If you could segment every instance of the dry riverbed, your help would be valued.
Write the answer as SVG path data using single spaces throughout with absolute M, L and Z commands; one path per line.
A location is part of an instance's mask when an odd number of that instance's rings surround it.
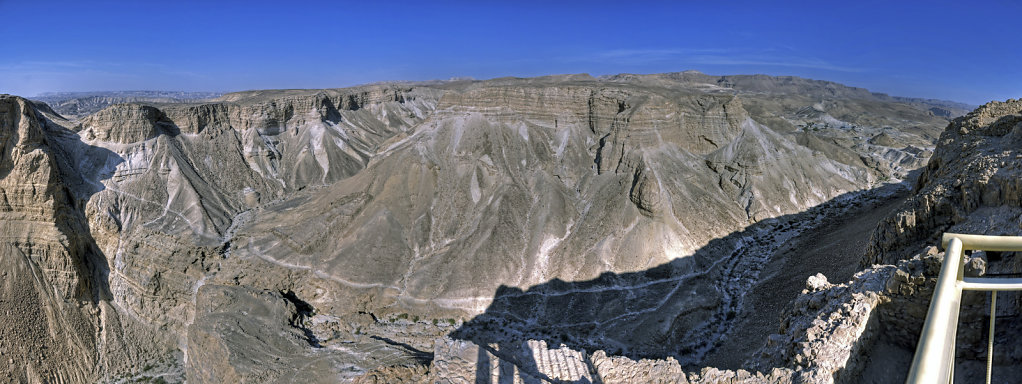
M 859 262 L 871 235 L 878 222 L 898 207 L 908 195 L 908 189 L 902 185 L 887 185 L 873 195 L 859 200 L 843 212 L 823 219 L 819 225 L 806 229 L 775 251 L 770 259 L 764 266 L 759 281 L 744 298 L 745 305 L 741 309 L 729 333 L 723 336 L 727 339 L 706 357 L 703 364 L 723 369 L 740 369 L 745 360 L 749 358 L 766 343 L 766 336 L 776 332 L 785 307 L 804 289 L 807 278 L 821 272 L 832 282 L 846 282 L 859 270 Z

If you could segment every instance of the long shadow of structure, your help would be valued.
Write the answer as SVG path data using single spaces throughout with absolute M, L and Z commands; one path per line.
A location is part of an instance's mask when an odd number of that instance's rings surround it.
M 714 349 L 734 326 L 743 306 L 746 293 L 758 282 L 759 274 L 780 247 L 803 231 L 820 224 L 822 220 L 861 205 L 864 198 L 892 195 L 905 185 L 888 184 L 871 190 L 847 193 L 802 212 L 768 219 L 712 241 L 691 255 L 642 271 L 626 273 L 605 273 L 592 280 L 568 282 L 557 279 L 523 290 L 508 286 L 498 287 L 490 307 L 449 334 L 452 338 L 472 341 L 480 346 L 476 382 L 490 382 L 491 362 L 483 356 L 485 351 L 500 358 L 499 364 L 514 364 L 523 374 L 518 377 L 528 382 L 528 376 L 552 382 L 566 382 L 540 372 L 539 366 L 552 366 L 528 347 L 527 339 L 542 340 L 557 349 L 559 345 L 581 352 L 593 382 L 599 382 L 588 356 L 596 350 L 633 359 L 674 357 L 685 367 L 698 368 L 706 354 Z M 514 367 L 499 367 L 501 382 L 514 373 Z M 793 299 L 800 292 L 777 292 Z M 779 307 L 776 313 L 757 313 L 780 319 Z M 761 335 L 764 339 L 777 329 L 773 329 Z

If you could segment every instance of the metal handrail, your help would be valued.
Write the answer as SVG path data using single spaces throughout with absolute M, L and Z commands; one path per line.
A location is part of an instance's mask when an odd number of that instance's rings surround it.
M 946 249 L 945 257 L 930 304 L 927 315 L 906 383 L 951 383 L 953 379 L 955 342 L 962 294 L 963 290 L 978 290 L 991 291 L 991 309 L 989 323 L 986 383 L 990 384 L 992 363 L 993 341 L 997 291 L 1012 290 L 1022 290 L 1022 278 L 964 278 L 964 250 L 1005 251 L 1022 251 L 1022 237 L 1014 236 L 991 236 L 945 233 L 940 244 Z

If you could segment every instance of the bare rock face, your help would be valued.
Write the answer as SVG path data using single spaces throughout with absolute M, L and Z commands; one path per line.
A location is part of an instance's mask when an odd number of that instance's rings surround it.
M 944 232 L 996 235 L 1020 235 L 1022 210 L 1019 200 L 1018 146 L 1022 136 L 1022 100 L 1009 100 L 1005 102 L 991 102 L 950 123 L 940 138 L 937 148 L 916 184 L 916 194 L 895 213 L 882 221 L 873 234 L 862 264 L 898 263 L 899 269 L 887 286 L 893 297 L 916 297 L 879 313 L 888 325 L 885 330 L 886 351 L 901 349 L 909 360 L 928 308 L 928 300 L 942 261 L 935 247 Z M 982 328 L 989 315 L 989 292 L 967 292 L 963 295 L 956 347 L 959 363 L 955 370 L 957 378 L 981 375 L 985 367 L 986 331 Z M 999 274 L 1014 274 L 1022 268 L 1022 261 L 1015 252 L 972 252 L 965 261 L 968 275 Z M 1022 354 L 997 341 L 993 371 L 1016 378 L 1019 372 L 1008 369 L 1022 359 Z M 1022 326 L 1015 315 L 1019 310 L 1014 298 L 1009 298 L 1005 305 L 997 304 L 998 331 L 1014 335 Z M 1000 293 L 1001 298 L 1015 295 Z
M 12 97 L 1 98 L 0 216 L 6 243 L 0 257 L 9 276 L 0 287 L 47 313 L 46 322 L 20 316 L 35 307 L 0 300 L 0 316 L 20 323 L 17 336 L 0 338 L 0 360 L 12 355 L 11 376 L 23 381 L 95 382 L 153 378 L 194 382 L 337 381 L 381 382 L 467 379 L 489 374 L 523 380 L 596 380 L 595 371 L 609 382 L 751 380 L 788 380 L 795 371 L 781 369 L 762 374 L 713 370 L 685 375 L 674 355 L 696 360 L 718 332 L 716 308 L 740 302 L 731 280 L 754 281 L 756 260 L 737 262 L 756 245 L 764 227 L 740 232 L 753 223 L 777 227 L 771 220 L 904 175 L 927 159 L 931 139 L 945 122 L 920 101 L 902 102 L 826 82 L 684 73 L 596 78 L 583 75 L 420 84 L 388 84 L 336 90 L 253 91 L 230 94 L 210 102 L 112 105 L 75 123 L 65 120 L 47 107 Z M 593 300 L 590 321 L 556 328 L 566 340 L 588 336 L 608 343 L 575 350 L 537 339 L 493 346 L 443 338 L 465 328 L 469 340 L 482 312 L 522 303 L 543 322 L 565 308 L 579 308 L 574 300 Z M 905 147 L 883 147 L 868 141 L 882 131 Z M 58 345 L 74 358 L 44 359 Z M 44 349 L 19 340 L 40 339 Z
M 95 379 L 95 366 L 102 357 L 97 354 L 97 338 L 100 331 L 97 314 L 101 288 L 93 277 L 102 271 L 88 243 L 88 230 L 62 180 L 47 139 L 45 125 L 30 102 L 22 98 L 0 95 L 0 266 L 0 314 L 5 324 L 0 330 L 0 374 L 16 382 L 44 383 L 49 382 L 87 383 Z
M 267 207 L 237 237 L 238 255 L 302 269 L 351 289 L 365 288 L 379 303 L 395 303 L 455 315 L 478 311 L 501 284 L 524 288 L 557 278 L 566 281 L 588 280 L 608 271 L 637 271 L 668 263 L 748 223 L 799 210 L 876 181 L 869 170 L 840 163 L 804 147 L 750 118 L 732 95 L 685 95 L 662 91 L 568 83 L 554 86 L 476 86 L 443 94 L 435 114 L 415 131 L 386 142 L 380 154 L 355 176 L 329 186 L 326 192 Z M 373 265 L 346 255 L 375 255 Z M 477 255 L 502 255 L 491 260 Z M 365 306 L 357 301 L 345 305 Z
M 596 351 L 591 357 L 592 365 L 604 383 L 687 383 L 688 381 L 684 372 L 674 359 L 658 360 L 650 360 L 644 359 L 636 361 L 623 357 L 609 356 L 603 351 Z
M 144 324 L 176 330 L 159 343 L 182 353 L 172 358 L 197 364 L 188 345 L 194 341 L 225 351 L 245 347 L 252 342 L 215 334 L 196 339 L 186 336 L 204 329 L 211 333 L 223 328 L 197 310 L 206 277 L 215 275 L 232 250 L 230 240 L 247 217 L 244 211 L 305 189 L 321 187 L 360 171 L 381 141 L 419 122 L 435 101 L 428 92 L 404 95 L 400 89 L 376 91 L 370 89 L 351 97 L 345 92 L 322 92 L 306 96 L 274 99 L 254 96 L 246 104 L 222 103 L 198 105 L 171 105 L 159 109 L 173 129 L 160 129 L 157 135 L 140 141 L 114 144 L 82 135 L 80 146 L 75 144 L 77 137 L 58 137 L 68 150 L 69 165 L 81 175 L 80 193 L 92 193 L 85 205 L 98 246 L 113 267 L 109 283 L 115 305 Z M 188 377 L 249 377 L 256 381 L 288 374 L 279 367 L 232 368 L 241 360 L 209 360 L 223 363 L 216 368 L 184 366 Z M 101 120 L 112 115 L 100 113 L 81 123 L 124 128 L 117 123 Z M 280 284 L 292 284 L 285 276 L 268 274 Z M 261 288 L 280 292 L 288 287 L 262 284 Z M 282 356 L 300 350 L 292 346 L 283 349 Z M 258 325 L 249 325 L 244 330 L 260 329 Z M 143 298 L 154 296 L 164 298 L 156 301 Z M 288 360 L 291 367 L 300 365 L 294 360 Z
M 811 277 L 807 283 L 807 289 L 792 303 L 778 335 L 771 336 L 767 346 L 760 353 L 760 360 L 753 364 L 762 369 L 778 366 L 800 366 L 799 378 L 804 382 L 824 383 L 829 382 L 854 382 L 863 367 L 864 351 L 874 340 L 878 332 L 875 319 L 878 306 L 891 300 L 884 290 L 893 273 L 894 267 L 883 269 L 863 271 L 847 284 L 831 285 Z
M 303 328 L 311 309 L 307 304 L 289 300 L 285 295 L 275 292 L 259 292 L 246 287 L 204 285 L 197 294 L 196 316 L 188 331 L 189 362 L 187 366 L 187 377 L 190 382 L 288 382 L 335 383 L 345 378 L 345 368 L 351 368 L 350 357 L 343 354 L 319 350 L 316 340 Z
M 636 170 L 629 196 L 630 200 L 646 215 L 653 216 L 661 213 L 664 201 L 664 196 L 662 196 L 662 187 L 650 168 Z
M 869 139 L 869 143 L 871 144 L 890 147 L 897 145 L 897 143 L 891 136 L 883 132 Z
M 87 140 L 97 140 L 125 144 L 135 143 L 153 138 L 162 133 L 175 134 L 177 129 L 162 111 L 151 106 L 132 104 L 119 104 L 102 110 L 90 116 L 83 120 L 80 135 Z
M 918 180 L 915 188 L 918 192 L 899 212 L 883 221 L 875 231 L 863 264 L 890 264 L 916 251 L 923 245 L 936 243 L 943 232 L 952 231 L 996 235 L 1017 235 L 1021 232 L 1017 217 L 1020 205 L 1018 159 L 1018 145 L 1022 139 L 1022 101 L 1010 100 L 1004 102 L 991 102 L 962 117 L 955 119 L 940 136 L 939 145 Z
M 431 107 L 428 92 L 422 101 L 397 89 L 386 93 L 369 90 L 350 97 L 344 92 L 332 95 L 343 110 L 332 109 L 330 96 L 259 101 L 238 108 L 231 105 L 183 106 L 184 112 L 168 108 L 182 123 L 175 122 L 162 109 L 141 105 L 115 105 L 76 124 L 64 120 L 43 105 L 35 106 L 20 98 L 6 97 L 1 129 L 3 148 L 0 179 L 8 216 L 2 223 L 9 248 L 2 256 L 10 261 L 7 285 L 18 301 L 8 301 L 12 309 L 0 312 L 27 324 L 11 328 L 20 333 L 39 329 L 38 345 L 27 335 L 3 339 L 24 341 L 0 349 L 11 360 L 32 361 L 25 370 L 11 372 L 12 377 L 48 381 L 60 376 L 71 382 L 92 382 L 100 378 L 147 377 L 184 378 L 180 363 L 187 359 L 187 326 L 196 319 L 194 307 L 204 276 L 219 269 L 217 260 L 230 251 L 224 240 L 233 230 L 234 216 L 256 204 L 351 175 L 364 165 L 371 146 L 420 120 Z M 42 359 L 64 345 L 77 351 L 58 352 L 76 359 Z M 142 366 L 158 366 L 166 372 L 140 372 Z M 301 117 L 289 114 L 297 102 L 304 108 Z M 52 312 L 44 323 L 32 318 L 44 312 Z M 282 118 L 280 125 L 266 122 Z M 287 156 L 273 155 L 283 149 Z

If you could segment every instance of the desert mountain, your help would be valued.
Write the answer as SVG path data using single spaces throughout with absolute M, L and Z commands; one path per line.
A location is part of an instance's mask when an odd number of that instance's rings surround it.
M 117 103 L 71 122 L 45 105 L 9 95 L 0 99 L 0 178 L 6 274 L 0 312 L 19 334 L 0 338 L 0 358 L 10 359 L 7 373 L 17 381 L 95 382 L 150 377 L 197 382 L 246 381 L 324 381 L 424 375 L 437 351 L 458 346 L 436 339 L 449 336 L 478 341 L 495 336 L 489 325 L 522 320 L 506 337 L 540 349 L 533 339 L 570 341 L 583 350 L 605 349 L 611 358 L 675 358 L 696 365 L 730 328 L 744 291 L 757 281 L 765 249 L 777 248 L 799 230 L 792 220 L 777 220 L 818 207 L 816 212 L 841 211 L 844 202 L 925 165 L 948 118 L 965 111 L 959 103 L 895 98 L 833 83 L 788 77 L 707 75 L 687 72 L 655 75 L 571 75 L 524 79 L 380 84 L 346 89 L 253 91 L 228 94 L 214 101 Z
M 44 93 L 31 99 L 44 102 L 63 117 L 75 119 L 87 116 L 111 105 L 123 103 L 165 103 L 209 101 L 221 96 L 221 93 L 205 92 L 176 92 L 154 91 L 112 91 L 108 92 L 52 92 Z

